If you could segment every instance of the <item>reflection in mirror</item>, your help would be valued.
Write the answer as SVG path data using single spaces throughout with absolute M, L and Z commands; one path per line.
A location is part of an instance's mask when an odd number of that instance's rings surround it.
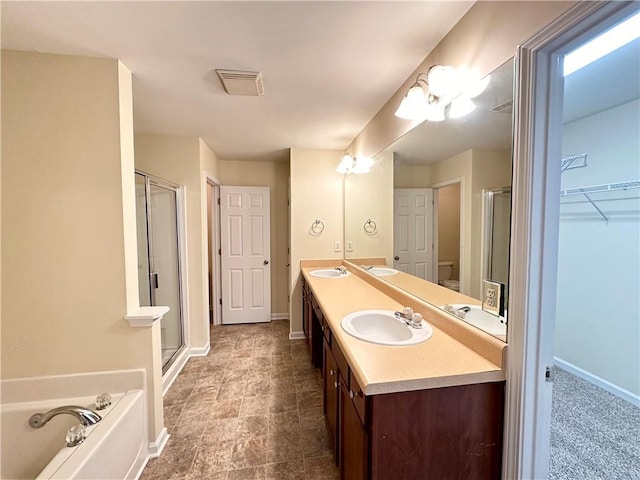
M 364 258 L 383 257 L 385 265 L 401 271 L 396 275 L 388 275 L 381 278 L 439 307 L 454 306 L 449 312 L 501 339 L 506 339 L 506 316 L 497 318 L 483 310 L 483 280 L 490 280 L 505 285 L 505 307 L 508 285 L 511 199 L 511 170 L 513 80 L 514 62 L 510 60 L 492 72 L 490 84 L 481 95 L 473 99 L 477 109 L 462 118 L 447 118 L 441 122 L 425 121 L 377 155 L 371 173 L 364 175 L 346 175 L 345 180 L 345 257 L 360 265 Z M 377 226 L 375 234 L 367 233 L 363 227 L 368 218 L 374 220 Z M 490 304 L 496 298 L 485 298 Z

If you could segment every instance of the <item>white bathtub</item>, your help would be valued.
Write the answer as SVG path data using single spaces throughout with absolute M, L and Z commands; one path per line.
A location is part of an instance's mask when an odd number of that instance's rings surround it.
M 43 401 L 2 404 L 2 479 L 84 479 L 134 479 L 139 476 L 148 457 L 145 422 L 146 415 L 143 390 L 131 390 L 125 393 L 112 395 L 112 405 L 106 409 L 98 412 L 104 418 L 97 425 L 87 427 L 87 440 L 75 447 L 65 447 L 65 434 L 70 427 L 80 422 L 70 415 L 57 415 L 40 429 L 33 429 L 27 423 L 31 415 L 65 405 L 78 405 L 93 408 L 95 397 L 56 398 Z

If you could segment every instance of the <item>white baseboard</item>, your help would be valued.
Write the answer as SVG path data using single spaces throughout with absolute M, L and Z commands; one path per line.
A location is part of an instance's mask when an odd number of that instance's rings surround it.
M 589 372 L 583 369 L 565 361 L 557 357 L 554 357 L 554 364 L 562 369 L 579 377 L 601 388 L 626 401 L 640 408 L 640 396 L 637 395 Z
M 302 331 L 298 331 L 296 332 L 290 332 L 289 337 L 290 340 L 295 340 L 304 339 L 306 338 L 304 332 Z
M 288 320 L 289 316 L 288 313 L 272 313 L 271 316 L 271 320 Z
M 165 395 L 184 367 L 190 357 L 190 352 L 188 348 L 183 348 L 173 363 L 169 368 L 163 375 L 162 380 L 162 392 L 163 396 Z
M 210 350 L 210 343 L 207 343 L 207 344 L 201 347 L 190 347 L 189 350 L 190 357 L 200 357 L 207 356 Z
M 155 458 L 159 457 L 167 443 L 169 436 L 167 429 L 164 426 L 161 431 L 156 440 L 156 441 L 149 443 L 148 449 L 150 458 Z

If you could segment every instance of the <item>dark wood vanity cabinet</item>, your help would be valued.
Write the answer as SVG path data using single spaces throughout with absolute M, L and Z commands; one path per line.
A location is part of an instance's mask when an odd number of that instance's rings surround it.
M 504 401 L 504 382 L 484 383 L 365 396 L 342 351 L 341 347 L 321 315 L 310 317 L 311 327 L 315 321 L 319 327 L 308 330 L 320 339 L 323 373 L 323 404 L 326 427 L 342 480 L 463 479 L 499 479 L 501 474 L 502 440 Z M 309 288 L 305 301 L 313 312 L 314 297 Z M 313 355 L 315 342 L 311 341 L 310 346 Z
M 323 314 L 310 289 L 303 279 L 303 328 L 311 354 L 311 363 L 316 368 L 322 368 L 323 355 L 322 350 L 322 333 L 324 322 Z

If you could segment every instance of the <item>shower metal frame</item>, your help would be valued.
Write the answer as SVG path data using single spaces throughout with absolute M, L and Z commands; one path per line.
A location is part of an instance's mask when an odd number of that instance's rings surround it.
M 183 283 L 183 254 L 184 242 L 181 232 L 181 217 L 183 214 L 183 206 L 180 194 L 180 186 L 141 171 L 136 169 L 135 173 L 144 177 L 145 192 L 146 234 L 148 261 L 149 297 L 153 306 L 156 303 L 155 292 L 152 279 L 154 275 L 153 234 L 150 228 L 153 217 L 151 207 L 151 185 L 170 190 L 175 193 L 176 209 L 175 223 L 176 231 L 178 270 L 178 282 L 179 298 L 180 304 L 178 309 L 178 313 L 180 337 L 180 346 L 162 366 L 162 373 L 165 374 L 179 356 L 179 354 L 187 348 L 187 334 L 185 318 L 185 300 L 184 296 L 185 290 Z

